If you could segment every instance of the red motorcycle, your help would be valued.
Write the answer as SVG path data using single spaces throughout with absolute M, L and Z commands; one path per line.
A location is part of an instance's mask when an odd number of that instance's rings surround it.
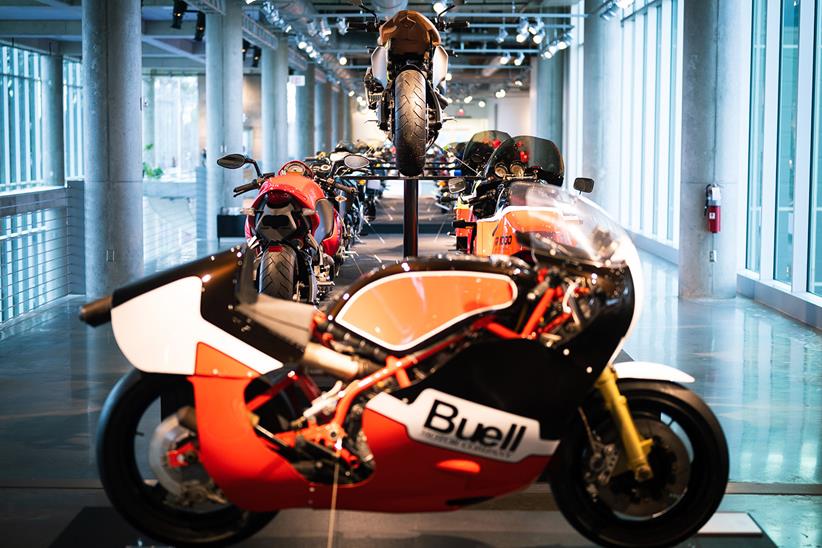
M 253 190 L 259 190 L 251 205 L 242 211 L 246 214 L 245 233 L 249 249 L 254 252 L 257 261 L 256 280 L 258 291 L 273 297 L 315 304 L 334 287 L 333 281 L 343 261 L 343 251 L 341 243 L 342 220 L 323 188 L 314 181 L 315 175 L 307 165 L 299 161 L 289 161 L 276 173 L 262 173 L 256 161 L 241 154 L 230 154 L 216 161 L 223 168 L 236 169 L 248 164 L 253 165 L 257 173 L 257 178 L 234 189 L 234 197 Z
M 637 252 L 627 234 L 598 207 L 557 187 L 532 185 L 522 198 L 525 205 L 545 212 L 550 225 L 516 237 L 533 252 L 531 264 L 515 257 L 440 256 L 414 259 L 378 269 L 359 279 L 323 313 L 308 305 L 259 295 L 251 282 L 256 266 L 239 247 L 134 283 L 82 308 L 81 319 L 94 326 L 110 321 L 118 346 L 135 368 L 114 387 L 102 410 L 96 442 L 101 482 L 114 507 L 134 526 L 155 539 L 175 545 L 224 544 L 251 536 L 284 508 L 330 508 L 394 512 L 449 511 L 525 488 L 547 469 L 555 502 L 572 525 L 595 543 L 613 546 L 671 546 L 692 536 L 712 516 L 724 494 L 728 476 L 728 451 L 720 425 L 706 403 L 683 385 L 695 379 L 669 366 L 644 362 L 614 363 L 638 316 L 643 297 Z M 315 371 L 338 378 L 336 386 L 322 394 L 310 377 Z

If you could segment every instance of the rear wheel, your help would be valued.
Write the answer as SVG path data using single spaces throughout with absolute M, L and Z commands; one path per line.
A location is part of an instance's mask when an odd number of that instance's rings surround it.
M 394 111 L 394 143 L 396 147 L 397 164 L 399 172 L 406 176 L 417 176 L 423 173 L 428 133 L 428 122 L 426 96 L 426 82 L 423 74 L 415 70 L 405 70 L 398 75 L 395 84 Z
M 169 375 L 152 375 L 133 370 L 119 381 L 106 401 L 101 417 L 97 438 L 97 459 L 101 482 L 113 506 L 133 526 L 154 539 L 177 546 L 186 546 L 233 543 L 249 537 L 264 527 L 277 513 L 256 513 L 240 509 L 225 498 L 198 460 L 198 436 L 184 416 L 193 413 L 193 395 L 190 383 L 184 377 Z
M 620 437 L 609 414 L 599 405 L 588 406 L 586 414 L 591 431 L 602 450 L 592 449 L 584 422 L 578 419 L 571 432 L 563 439 L 551 463 L 551 488 L 558 506 L 566 518 L 578 531 L 597 544 L 608 546 L 670 546 L 683 541 L 697 533 L 713 514 L 723 497 L 728 478 L 728 453 L 725 439 L 717 420 L 705 403 L 687 389 L 670 383 L 639 381 L 621 381 L 619 390 L 626 398 L 640 434 L 655 441 L 648 459 L 655 476 L 650 480 L 638 483 L 625 465 Z
M 298 260 L 296 252 L 293 248 L 284 244 L 279 250 L 266 249 L 262 254 L 258 279 L 258 291 L 275 298 L 290 300 L 294 300 L 297 293 L 298 271 Z

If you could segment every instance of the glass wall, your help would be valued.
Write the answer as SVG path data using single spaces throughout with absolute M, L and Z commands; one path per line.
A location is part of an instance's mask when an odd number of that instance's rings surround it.
M 749 166 L 745 267 L 748 274 L 766 282 L 776 281 L 786 291 L 812 302 L 822 303 L 822 253 L 819 242 L 822 238 L 822 85 L 822 0 L 808 1 L 783 0 L 775 1 L 758 0 L 753 4 Z
M 38 54 L 20 49 L 0 45 L 0 152 L 0 192 L 24 189 L 42 185 L 41 128 L 42 105 L 41 98 L 40 58 Z
M 622 145 L 620 178 L 627 187 L 621 194 L 624 198 L 620 206 L 620 220 L 627 228 L 659 241 L 676 245 L 678 230 L 679 162 L 679 96 L 677 92 L 680 69 L 679 57 L 681 34 L 680 4 L 678 0 L 636 1 L 622 20 L 622 53 L 623 65 L 621 119 Z
M 812 137 L 813 143 L 811 188 L 810 215 L 808 291 L 822 297 L 822 12 L 822 0 L 817 0 L 814 48 L 814 73 L 813 124 Z
M 799 56 L 799 33 L 801 4 L 793 0 L 782 0 L 780 55 L 779 99 L 777 139 L 777 180 L 774 256 L 774 280 L 790 284 L 792 277 L 793 243 L 794 192 L 796 173 L 796 156 Z
M 67 178 L 73 179 L 82 178 L 84 172 L 83 159 L 84 148 L 83 143 L 82 102 L 82 68 L 80 63 L 66 60 L 63 63 L 64 93 L 63 97 L 64 109 L 64 136 L 65 158 L 65 174 Z
M 178 182 L 195 180 L 194 170 L 200 163 L 198 104 L 198 88 L 197 77 L 187 76 L 159 76 L 149 78 L 144 85 L 145 107 L 143 113 L 144 137 L 144 179 L 159 179 Z
M 767 32 L 767 0 L 755 0 L 753 11 L 751 62 L 750 124 L 749 137 L 749 183 L 747 211 L 747 225 L 746 268 L 758 272 L 760 267 L 760 253 L 762 222 L 762 178 L 764 143 L 766 46 Z

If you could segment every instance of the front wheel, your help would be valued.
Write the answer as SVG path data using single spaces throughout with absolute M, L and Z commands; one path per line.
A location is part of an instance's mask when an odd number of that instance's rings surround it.
M 581 416 L 558 447 L 551 464 L 551 486 L 557 505 L 574 528 L 595 543 L 607 546 L 671 546 L 690 538 L 703 526 L 714 513 L 723 497 L 728 478 L 728 452 L 725 438 L 717 419 L 705 403 L 691 391 L 672 383 L 643 381 L 620 381 L 619 389 L 626 398 L 638 430 L 643 437 L 653 439 L 654 444 L 648 457 L 654 476 L 650 481 L 638 482 L 625 464 L 620 438 L 611 418 L 598 399 L 585 408 L 588 426 L 597 446 L 593 449 L 588 430 Z
M 394 142 L 396 149 L 397 164 L 399 172 L 406 176 L 417 176 L 422 174 L 425 162 L 425 155 L 427 147 L 428 127 L 428 121 L 426 97 L 426 81 L 424 75 L 418 71 L 409 69 L 402 72 L 397 76 L 395 84 L 394 109 Z
M 146 374 L 133 370 L 118 382 L 104 405 L 97 436 L 97 460 L 101 482 L 113 506 L 132 525 L 154 539 L 177 546 L 225 545 L 247 538 L 264 527 L 277 513 L 258 513 L 242 510 L 228 501 L 209 476 L 198 457 L 199 440 L 195 428 L 186 417 L 194 415 L 192 386 L 183 376 Z

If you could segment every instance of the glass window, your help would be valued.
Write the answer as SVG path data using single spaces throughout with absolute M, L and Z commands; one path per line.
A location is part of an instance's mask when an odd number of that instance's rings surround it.
M 0 45 L 0 153 L 0 192 L 30 188 L 42 184 L 41 129 L 42 103 L 41 98 L 40 58 L 38 54 L 20 49 Z
M 794 0 L 782 0 L 780 51 L 780 68 L 777 143 L 777 171 L 774 258 L 774 280 L 790 284 L 792 275 L 794 200 L 796 149 L 796 129 L 798 94 L 800 3 Z
M 810 211 L 809 259 L 809 272 L 808 287 L 810 292 L 822 296 L 822 242 L 822 198 L 822 0 L 818 0 L 816 6 L 816 21 L 814 57 L 815 61 L 814 78 L 814 104 L 812 143 L 812 169 Z
M 63 83 L 64 123 L 65 172 L 67 178 L 82 178 L 84 172 L 83 167 L 83 137 L 82 114 L 82 67 L 80 63 L 64 60 L 63 65 Z
M 767 0 L 755 0 L 753 15 L 751 61 L 750 124 L 749 143 L 749 171 L 747 212 L 746 269 L 758 272 L 760 268 L 762 205 L 762 171 L 764 147 L 765 89 L 766 36 L 767 32 Z
M 144 143 L 143 159 L 144 178 L 178 181 L 195 181 L 194 169 L 200 164 L 198 102 L 198 86 L 197 77 L 177 77 L 157 77 L 149 79 L 144 89 L 145 107 L 143 111 Z

